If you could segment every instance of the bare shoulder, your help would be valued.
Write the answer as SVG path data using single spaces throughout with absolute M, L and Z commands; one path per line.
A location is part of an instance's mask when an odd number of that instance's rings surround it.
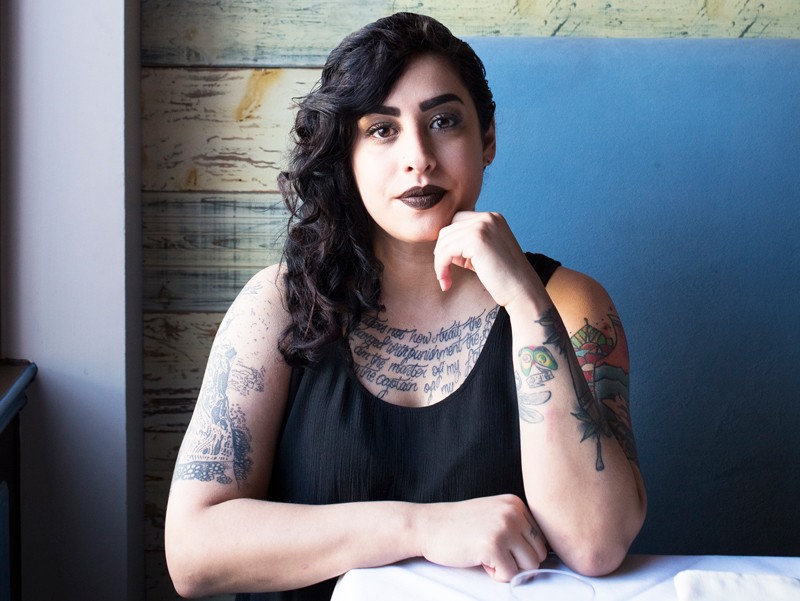
M 241 290 L 230 308 L 235 312 L 245 308 L 249 311 L 254 310 L 259 313 L 263 312 L 277 319 L 288 319 L 288 315 L 285 310 L 283 299 L 283 268 L 277 264 L 265 268 L 254 274 Z
M 628 351 L 622 321 L 610 295 L 600 283 L 588 275 L 561 266 L 553 275 L 547 286 L 547 290 L 562 319 L 576 349 L 598 340 L 603 340 L 616 349 L 615 358 L 619 366 L 627 371 L 629 367 Z
M 226 341 L 236 344 L 242 348 L 249 348 L 266 352 L 276 347 L 277 340 L 289 321 L 289 315 L 285 308 L 283 297 L 282 273 L 279 265 L 273 265 L 258 272 L 245 284 L 229 308 L 220 325 L 217 335 L 217 342 Z
M 591 277 L 582 273 L 562 266 L 555 271 L 546 287 L 548 293 L 565 321 L 573 314 L 585 316 L 598 312 L 605 313 L 613 304 L 609 294 L 601 284 Z

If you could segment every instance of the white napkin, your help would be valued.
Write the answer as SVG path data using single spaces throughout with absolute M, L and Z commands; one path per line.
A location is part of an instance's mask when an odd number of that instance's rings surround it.
M 679 601 L 800 601 L 800 581 L 793 577 L 768 574 L 745 574 L 733 572 L 694 570 L 684 570 L 675 575 L 674 583 Z

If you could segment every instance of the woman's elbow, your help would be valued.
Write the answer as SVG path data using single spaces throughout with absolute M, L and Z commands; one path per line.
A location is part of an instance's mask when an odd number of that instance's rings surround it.
M 200 582 L 183 573 L 177 573 L 170 568 L 170 576 L 175 590 L 181 598 L 192 599 L 200 598 L 206 596 L 207 592 Z
M 204 560 L 202 549 L 203 545 L 200 541 L 192 540 L 190 528 L 179 528 L 168 520 L 165 529 L 165 552 L 168 571 L 176 592 L 183 598 L 198 598 L 214 593 L 213 584 L 210 578 L 211 571 Z
M 591 577 L 604 576 L 613 572 L 621 565 L 628 553 L 630 547 L 643 525 L 645 512 L 644 508 L 623 524 L 618 525 L 613 531 L 596 532 L 590 537 L 585 537 L 576 544 L 572 545 L 570 550 L 561 557 L 565 564 L 575 571 L 585 576 Z
M 593 543 L 585 545 L 581 550 L 574 553 L 569 558 L 564 560 L 570 569 L 584 576 L 591 577 L 605 576 L 613 572 L 621 565 L 627 554 L 628 546 L 623 544 L 599 544 Z
M 190 553 L 182 552 L 179 544 L 167 542 L 165 549 L 168 571 L 174 587 L 179 596 L 183 598 L 198 598 L 207 595 L 209 591 L 196 561 L 192 558 Z

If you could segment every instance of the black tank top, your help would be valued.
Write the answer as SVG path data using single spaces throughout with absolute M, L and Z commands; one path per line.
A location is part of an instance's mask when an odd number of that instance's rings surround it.
M 306 504 L 326 504 L 361 501 L 395 500 L 422 503 L 453 501 L 509 493 L 525 499 L 521 468 L 518 415 L 512 358 L 510 321 L 504 309 L 500 308 L 477 361 L 459 388 L 447 397 L 430 406 L 410 408 L 387 403 L 368 392 L 359 381 L 348 358 L 349 349 L 345 339 L 331 346 L 319 361 L 312 366 L 294 369 L 281 434 L 278 444 L 268 496 L 269 500 Z M 237 601 L 285 601 L 330 600 L 336 579 L 298 590 L 278 593 L 237 595 Z M 560 263 L 541 254 L 526 254 L 545 286 Z

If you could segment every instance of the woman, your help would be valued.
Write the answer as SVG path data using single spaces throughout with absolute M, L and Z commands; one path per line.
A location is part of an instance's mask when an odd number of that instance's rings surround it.
M 179 454 L 166 518 L 167 561 L 178 592 L 186 596 L 242 591 L 241 599 L 327 599 L 337 576 L 351 568 L 383 565 L 418 555 L 446 566 L 483 566 L 492 577 L 507 582 L 517 571 L 537 567 L 551 547 L 569 567 L 588 575 L 606 574 L 618 566 L 644 520 L 646 495 L 638 468 L 627 406 L 628 355 L 623 332 L 611 299 L 598 283 L 543 256 L 524 254 L 501 215 L 475 211 L 484 172 L 495 156 L 494 104 L 482 64 L 472 50 L 435 20 L 405 12 L 378 21 L 349 36 L 330 55 L 318 86 L 301 104 L 295 125 L 296 147 L 280 183 L 293 218 L 282 263 L 257 273 L 232 304 L 215 339 L 197 406 Z

